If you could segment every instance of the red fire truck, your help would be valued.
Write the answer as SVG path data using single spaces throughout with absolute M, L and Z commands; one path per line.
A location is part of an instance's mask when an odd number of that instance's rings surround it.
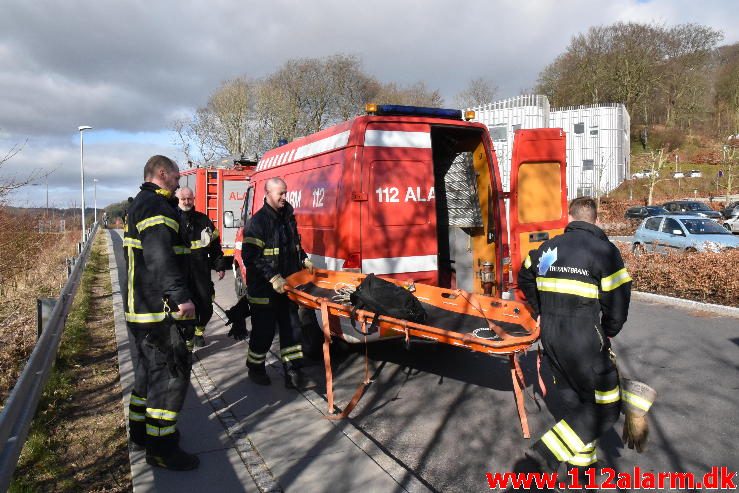
M 220 235 L 222 248 L 225 256 L 233 256 L 238 225 L 234 222 L 234 217 L 238 218 L 245 195 L 246 181 L 254 171 L 257 163 L 239 156 L 230 156 L 214 162 L 181 171 L 180 187 L 187 186 L 193 190 L 195 199 L 195 209 L 207 215 L 214 224 Z
M 288 200 L 294 208 L 303 246 L 316 267 L 376 274 L 501 298 L 514 297 L 517 272 L 529 251 L 543 241 L 562 232 L 567 224 L 565 134 L 561 129 L 516 130 L 512 158 L 510 192 L 504 192 L 492 141 L 485 125 L 468 121 L 475 116 L 454 110 L 387 105 L 368 105 L 366 114 L 264 153 L 249 181 L 240 222 L 245 223 L 263 204 L 265 180 L 280 176 L 288 185 Z M 240 252 L 242 232 L 237 232 L 234 268 L 238 296 L 245 294 L 246 275 Z

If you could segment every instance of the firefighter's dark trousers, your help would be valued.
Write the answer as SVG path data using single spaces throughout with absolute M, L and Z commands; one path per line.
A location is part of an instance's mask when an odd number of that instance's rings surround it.
M 191 355 L 185 345 L 186 332 L 193 329 L 184 329 L 171 322 L 165 322 L 153 325 L 152 329 L 131 328 L 135 345 L 132 355 L 134 362 L 134 384 L 129 407 L 129 423 L 132 441 L 146 445 L 147 455 L 166 456 L 177 447 L 179 434 L 176 429 L 177 420 L 184 401 L 191 371 Z
M 268 305 L 254 303 L 250 304 L 252 329 L 247 356 L 247 366 L 251 371 L 264 372 L 266 357 L 274 337 L 276 328 L 279 328 L 280 346 L 280 358 L 286 369 L 295 368 L 301 366 L 303 357 L 301 342 L 301 330 L 297 306 L 284 295 L 273 295 Z
M 566 410 L 555 426 L 544 434 L 533 446 L 538 455 L 544 457 L 553 472 L 562 462 L 582 468 L 593 467 L 596 461 L 596 440 L 616 423 L 619 417 L 621 404 L 618 374 L 616 367 L 609 357 L 609 343 L 596 322 L 588 318 L 542 316 L 542 343 L 555 380 L 555 386 L 565 405 Z
M 213 313 L 213 305 L 214 287 L 208 272 L 208 277 L 199 276 L 199 279 L 195 279 L 192 286 L 193 292 L 193 302 L 196 307 L 197 324 L 195 331 L 195 335 L 202 336 L 206 326 L 212 317 Z

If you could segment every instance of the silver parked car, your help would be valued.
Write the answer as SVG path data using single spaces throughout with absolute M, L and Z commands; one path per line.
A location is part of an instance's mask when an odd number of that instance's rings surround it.
M 727 248 L 739 248 L 739 239 L 713 220 L 693 215 L 659 215 L 644 220 L 637 229 L 633 237 L 633 251 L 637 252 L 650 251 L 665 253 L 669 251 L 720 251 Z

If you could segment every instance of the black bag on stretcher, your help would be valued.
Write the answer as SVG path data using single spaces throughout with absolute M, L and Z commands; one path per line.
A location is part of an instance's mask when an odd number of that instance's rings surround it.
M 395 284 L 377 277 L 369 273 L 350 296 L 350 301 L 353 306 L 352 313 L 352 324 L 354 324 L 356 310 L 364 310 L 376 314 L 367 332 L 367 335 L 377 332 L 378 316 L 386 316 L 422 324 L 426 320 L 427 315 L 420 301 L 408 290 Z

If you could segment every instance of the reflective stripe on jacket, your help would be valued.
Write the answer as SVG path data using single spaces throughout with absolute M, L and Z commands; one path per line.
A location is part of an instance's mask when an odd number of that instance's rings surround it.
M 598 226 L 582 221 L 572 221 L 563 234 L 545 242 L 538 248 L 529 253 L 519 273 L 519 286 L 536 313 L 566 317 L 591 318 L 597 322 L 600 315 L 600 323 L 608 337 L 615 336 L 621 329 L 627 318 L 632 280 L 625 267 L 619 250 Z
M 145 326 L 165 320 L 169 311 L 175 320 L 183 320 L 175 311 L 177 306 L 192 298 L 188 285 L 188 266 L 190 250 L 179 234 L 180 227 L 178 215 L 173 205 L 169 201 L 172 194 L 152 183 L 147 182 L 141 186 L 141 190 L 129 207 L 127 217 L 127 229 L 124 233 L 124 246 L 127 264 L 127 280 L 125 302 L 125 317 L 128 323 Z
M 277 274 L 286 277 L 302 269 L 302 263 L 307 256 L 302 249 L 292 206 L 287 202 L 282 210 L 277 211 L 265 203 L 263 207 L 250 219 L 245 228 L 242 246 L 242 256 L 247 272 L 247 291 L 250 303 L 255 304 L 269 304 L 270 297 L 276 294 L 269 281 Z

